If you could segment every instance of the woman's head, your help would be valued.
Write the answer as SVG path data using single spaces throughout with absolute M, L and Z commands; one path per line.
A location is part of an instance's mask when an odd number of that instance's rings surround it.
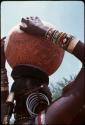
M 15 95 L 15 100 L 17 101 L 16 106 L 17 107 L 18 105 L 17 111 L 18 113 L 19 107 L 23 107 L 21 109 L 23 110 L 24 107 L 25 110 L 24 111 L 28 112 L 30 116 L 34 117 L 41 111 L 47 108 L 51 102 L 52 100 L 52 96 L 50 90 L 48 86 L 49 79 L 47 74 L 43 71 L 37 68 L 28 66 L 24 67 L 26 66 L 18 66 L 20 67 L 15 67 L 13 71 L 12 70 L 12 75 L 14 79 L 14 82 L 12 86 L 11 91 L 14 91 Z M 31 71 L 30 73 L 30 69 L 31 67 Z

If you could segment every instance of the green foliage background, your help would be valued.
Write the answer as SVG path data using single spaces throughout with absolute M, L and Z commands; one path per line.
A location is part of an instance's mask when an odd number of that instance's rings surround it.
M 52 93 L 52 95 L 53 101 L 61 96 L 63 88 L 67 85 L 76 78 L 74 77 L 76 76 L 70 76 L 70 80 L 69 80 L 65 78 L 64 78 L 60 81 L 59 81 L 55 83 L 56 84 L 50 83 L 50 89 Z

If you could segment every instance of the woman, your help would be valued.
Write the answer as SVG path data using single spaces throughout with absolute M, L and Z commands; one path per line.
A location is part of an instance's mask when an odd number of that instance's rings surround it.
M 26 18 L 22 18 L 21 23 L 22 21 L 22 26 L 21 24 L 20 29 L 27 33 L 32 33 L 30 34 L 46 37 L 44 38 L 49 39 L 55 44 L 57 44 L 65 50 L 69 52 L 75 56 L 82 62 L 82 66 L 81 70 L 75 80 L 63 89 L 63 92 L 61 97 L 53 102 L 51 102 L 51 95 L 48 91 L 48 82 L 47 82 L 48 76 L 40 69 L 36 69 L 36 67 L 31 67 L 31 70 L 35 68 L 37 73 L 33 73 L 32 71 L 33 76 L 31 78 L 30 82 L 25 79 L 22 79 L 22 76 L 20 72 L 21 72 L 24 66 L 24 73 L 22 73 L 27 75 L 25 71 L 27 71 L 27 66 L 29 71 L 29 66 L 20 65 L 14 68 L 12 74 L 13 79 L 14 77 L 15 82 L 12 87 L 11 92 L 11 94 L 14 94 L 15 92 L 15 97 L 14 96 L 12 97 L 19 101 L 16 101 L 16 102 L 21 101 L 19 102 L 24 102 L 24 99 L 27 105 L 26 110 L 24 110 L 26 115 L 25 118 L 26 119 L 16 119 L 15 124 L 28 124 L 45 125 L 50 125 L 57 124 L 55 125 L 64 124 L 71 124 L 75 122 L 80 124 L 84 122 L 84 121 L 83 117 L 79 122 L 76 118 L 80 113 L 80 109 L 83 113 L 83 116 L 85 115 L 85 108 L 83 108 L 85 104 L 84 93 L 85 89 L 84 88 L 84 76 L 85 68 L 84 70 L 85 63 L 84 52 L 85 48 L 85 44 L 84 44 L 79 40 L 78 40 L 73 36 L 66 33 L 60 32 L 58 30 L 47 27 L 45 27 L 41 20 L 37 17 L 30 17 Z M 31 108 L 29 108 L 29 98 L 33 96 L 29 95 L 35 92 L 44 94 L 47 98 L 47 100 L 44 100 L 42 104 L 41 102 L 41 107 L 44 103 L 44 108 L 42 108 L 37 107 L 35 116 L 32 116 L 33 113 Z M 19 95 L 18 97 L 16 93 L 20 90 L 16 88 L 19 88 L 21 82 L 22 82 L 21 93 L 23 89 L 28 87 L 28 92 L 30 88 L 32 90 L 30 94 L 29 92 L 28 95 L 23 98 L 19 98 L 19 100 L 18 99 Z M 17 104 L 16 105 L 16 116 L 17 116 L 22 109 L 24 105 L 24 103 L 21 107 L 21 103 Z M 39 78 L 37 76 L 34 80 L 34 74 L 40 73 L 38 72 L 41 72 L 41 76 L 43 76 L 42 82 L 41 82 L 41 78 L 39 82 Z M 47 89 L 46 90 L 41 89 L 44 87 L 38 83 L 40 83 L 44 82 L 45 84 L 45 88 L 46 88 L 47 85 Z M 34 82 L 37 81 L 38 85 L 37 87 L 40 87 L 37 89 L 35 85 L 34 87 L 33 81 Z M 12 104 L 12 101 L 9 101 L 9 97 L 6 102 Z M 21 108 L 21 110 L 19 112 L 18 109 L 20 106 Z M 21 94 L 22 95 L 24 95 L 26 91 Z M 19 78 L 17 81 L 17 76 L 19 76 Z M 28 84 L 23 84 L 23 82 L 26 83 Z M 46 94 L 46 93 L 47 90 L 47 92 L 50 94 Z M 45 77 L 46 75 L 46 79 L 44 79 Z M 29 116 L 30 117 L 26 117 L 27 116 Z M 31 110 L 31 115 L 30 113 Z
M 7 72 L 5 66 L 5 57 L 4 50 L 4 46 L 5 38 L 7 37 L 3 37 L 0 41 L 1 41 L 1 121 L 2 121 L 4 116 L 5 110 L 6 105 L 5 102 L 8 96 L 9 92 L 8 83 Z
M 85 62 L 84 52 L 85 48 L 85 44 L 84 44 L 79 40 L 73 36 L 65 33 L 60 32 L 54 29 L 49 29 L 49 27 L 45 27 L 41 20 L 37 17 L 31 17 L 29 18 L 25 18 L 27 19 L 22 18 L 21 22 L 25 24 L 25 26 L 20 26 L 20 29 L 28 33 L 33 33 L 31 34 L 45 36 L 47 40 L 48 39 L 52 39 L 50 40 L 54 42 L 54 44 L 57 44 L 65 50 L 69 52 L 75 56 L 81 61 L 83 66 L 82 66 L 81 70 L 76 78 L 74 82 L 69 85 L 70 86 L 70 90 L 67 92 L 64 91 L 62 97 L 63 95 L 63 97 L 51 104 L 51 106 L 47 109 L 46 114 L 46 124 L 62 124 L 71 123 L 71 122 L 78 112 L 78 108 L 81 107 L 85 100 L 84 99 L 84 74 L 85 68 L 84 70 Z M 68 112 L 63 115 L 63 112 L 66 110 Z M 64 107 L 64 104 L 66 104 L 66 107 Z M 63 109 L 62 107 L 61 109 L 61 105 L 63 105 Z M 72 100 L 76 100 L 76 102 L 75 102 Z M 73 101 L 73 105 L 71 104 L 72 102 Z M 62 109 L 62 111 L 60 110 Z

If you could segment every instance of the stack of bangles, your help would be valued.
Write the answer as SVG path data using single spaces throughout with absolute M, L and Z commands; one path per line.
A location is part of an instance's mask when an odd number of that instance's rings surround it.
M 53 41 L 52 42 L 57 44 L 64 49 L 70 52 L 72 51 L 78 42 L 79 40 L 75 38 L 75 37 L 71 35 L 66 33 L 60 32 L 52 28 L 50 28 L 46 33 L 45 35 L 46 39 Z M 75 41 L 75 42 L 74 43 L 74 41 Z
M 5 68 L 1 68 L 1 92 L 4 92 L 9 90 L 8 87 L 8 83 L 7 72 Z

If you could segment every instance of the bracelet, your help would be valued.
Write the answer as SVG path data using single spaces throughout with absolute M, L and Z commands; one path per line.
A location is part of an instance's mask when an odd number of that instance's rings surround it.
M 65 48 L 63 49 L 68 50 L 68 47 L 73 39 L 74 39 L 74 36 L 70 35 L 71 34 L 66 34 L 65 38 L 63 39 L 62 48 Z
M 69 47 L 71 42 L 72 41 L 76 38 L 75 37 L 69 34 L 68 34 L 61 32 L 60 33 L 57 31 L 56 30 L 52 36 L 51 41 L 52 39 L 53 43 L 57 44 L 62 48 L 65 50 L 68 50 L 69 51 L 68 47 L 71 48 L 73 47 Z
M 1 68 L 1 84 L 8 84 L 7 72 L 5 68 Z
M 65 33 L 61 33 L 59 38 L 58 39 L 58 43 L 60 46 L 61 47 L 66 50 L 72 38 L 70 34 L 70 37 L 69 35 Z
M 60 32 L 55 30 L 52 36 L 51 41 L 53 41 L 53 43 L 56 43 L 59 33 Z
M 53 33 L 54 35 L 55 30 L 52 28 L 50 28 L 46 33 L 45 35 L 46 39 L 51 40 Z
M 55 43 L 59 43 L 57 44 L 61 45 L 60 42 L 61 37 L 62 39 L 63 33 L 64 32 L 60 32 L 58 35 L 58 36 Z
M 46 33 L 45 35 L 46 39 L 50 40 L 54 43 L 59 45 L 59 46 L 65 50 L 69 51 L 67 52 L 72 52 L 72 51 L 76 45 L 78 43 L 75 41 L 79 41 L 74 39 L 76 38 L 75 37 L 71 35 L 66 33 L 60 32 L 59 31 L 52 28 L 50 28 Z M 73 42 L 74 42 L 74 43 L 73 44 Z
M 74 37 L 71 39 L 71 41 L 68 46 L 67 51 L 71 53 L 72 53 L 74 49 L 79 41 L 80 40 Z

